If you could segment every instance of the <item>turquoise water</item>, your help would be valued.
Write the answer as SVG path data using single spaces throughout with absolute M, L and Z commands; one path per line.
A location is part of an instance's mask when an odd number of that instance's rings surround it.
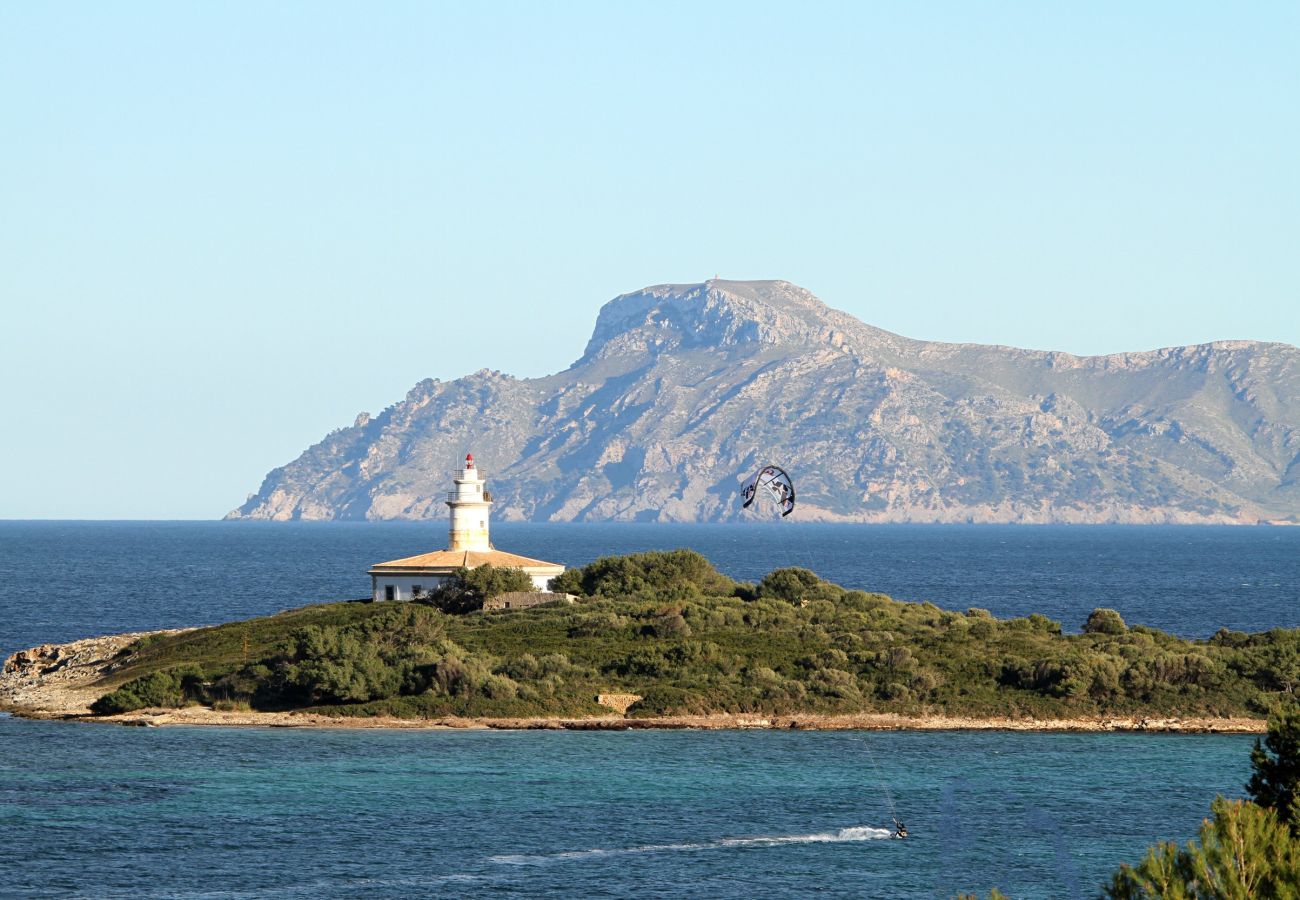
M 4 720 L 0 722 L 0 859 L 7 895 L 254 897 L 543 896 L 926 897 L 997 885 L 1015 897 L 1090 896 L 1115 865 L 1156 839 L 1193 834 L 1215 791 L 1238 795 L 1247 774 L 1248 737 L 1213 736 L 757 732 L 421 732 L 182 729 L 140 729 Z M 905 841 L 886 840 L 892 801 L 913 836 Z
M 163 897 L 658 896 L 757 897 L 932 897 L 997 886 L 1015 897 L 1090 897 L 1119 862 L 1136 860 L 1154 840 L 1192 838 L 1215 793 L 1241 796 L 1251 738 L 1220 736 L 743 732 L 425 732 L 151 729 L 32 722 L 0 717 L 0 896 Z M 1075 629 L 1095 605 L 1115 606 L 1129 619 L 1203 637 L 1223 626 L 1251 630 L 1300 624 L 1300 529 L 1224 528 L 808 527 L 509 525 L 493 531 L 501 548 L 576 565 L 605 554 L 693 546 L 733 576 L 750 580 L 779 565 L 805 565 L 840 583 L 959 609 L 981 605 L 1002 616 L 1042 611 Z M 0 523 L 0 656 L 32 644 L 116 631 L 213 623 L 369 593 L 365 567 L 442 544 L 437 524 Z M 914 835 L 907 842 L 881 839 L 895 809 Z

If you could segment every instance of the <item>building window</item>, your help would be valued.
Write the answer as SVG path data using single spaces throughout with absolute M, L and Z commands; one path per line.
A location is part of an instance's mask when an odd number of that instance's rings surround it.
M 423 589 L 421 585 L 417 584 L 412 586 L 412 598 L 417 599 L 421 597 Z
M 390 601 L 395 600 L 395 586 L 390 584 L 385 586 L 385 600 Z

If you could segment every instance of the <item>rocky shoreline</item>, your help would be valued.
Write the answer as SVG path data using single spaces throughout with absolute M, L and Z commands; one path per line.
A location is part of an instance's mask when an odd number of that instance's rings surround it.
M 89 705 L 106 691 L 98 682 L 113 673 L 123 658 L 123 651 L 132 643 L 147 636 L 180 633 L 188 628 L 127 633 L 88 638 L 61 644 L 46 644 L 16 652 L 5 660 L 0 670 L 0 710 L 17 715 L 51 716 L 89 715 Z
M 610 731 L 639 730 L 856 730 L 879 731 L 948 731 L 957 730 L 1090 733 L 1109 732 L 1213 734 L 1226 733 L 1265 734 L 1266 721 L 1246 718 L 1110 717 L 1064 719 L 1025 719 L 939 715 L 907 716 L 886 713 L 833 716 L 813 714 L 799 714 L 767 717 L 729 714 L 643 718 L 625 718 L 617 715 L 587 718 L 460 718 L 408 719 L 392 717 L 363 718 L 325 715 L 313 712 L 222 711 L 200 706 L 177 709 L 151 709 L 113 716 L 100 716 L 14 710 L 13 714 L 23 717 L 148 727 L 169 726 L 268 727 L 332 729 L 460 729 Z
M 151 634 L 172 634 L 180 630 L 105 635 L 60 645 L 48 644 L 13 654 L 0 670 L 0 711 L 24 718 L 139 726 L 181 726 L 430 729 L 541 729 L 598 731 L 648 729 L 753 729 L 917 731 L 972 730 L 1043 732 L 1236 733 L 1260 734 L 1266 732 L 1266 720 L 1249 718 L 1104 716 L 1055 719 L 962 716 L 939 714 L 908 716 L 890 713 L 831 715 L 804 713 L 777 716 L 720 714 L 631 719 L 618 714 L 586 718 L 548 717 L 522 718 L 464 718 L 406 719 L 394 717 L 363 718 L 327 715 L 317 712 L 268 712 L 241 710 L 218 710 L 198 705 L 176 709 L 149 709 L 111 716 L 91 715 L 89 705 L 107 689 L 100 683 L 124 662 L 122 651 L 134 641 Z

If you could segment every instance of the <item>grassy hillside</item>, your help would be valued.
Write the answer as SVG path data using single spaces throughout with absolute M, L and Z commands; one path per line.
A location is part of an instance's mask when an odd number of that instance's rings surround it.
M 1083 634 L 1063 635 L 1060 624 L 1040 615 L 1002 621 L 977 608 L 960 613 L 834 586 L 801 569 L 776 570 L 756 585 L 739 584 L 717 573 L 704 558 L 688 550 L 605 559 L 566 574 L 557 588 L 581 596 L 580 604 L 453 616 L 419 604 L 328 603 L 243 622 L 143 640 L 129 648 L 96 708 L 100 712 L 195 703 L 262 709 L 312 708 L 344 715 L 573 716 L 609 712 L 594 701 L 602 691 L 642 694 L 629 716 L 717 712 L 888 712 L 1061 717 L 1103 714 L 1259 715 L 1300 680 L 1300 629 L 1250 635 L 1223 631 L 1207 641 L 1188 641 L 1142 626 L 1128 627 L 1112 610 L 1093 613 Z

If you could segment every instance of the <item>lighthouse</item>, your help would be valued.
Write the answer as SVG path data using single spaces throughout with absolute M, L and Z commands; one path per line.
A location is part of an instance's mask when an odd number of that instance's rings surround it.
M 452 490 L 447 492 L 445 502 L 450 511 L 448 545 L 446 549 L 376 564 L 368 572 L 372 579 L 372 599 L 376 601 L 394 601 L 418 599 L 435 590 L 461 568 L 472 569 L 483 565 L 521 569 L 532 581 L 536 592 L 502 602 L 501 608 L 512 608 L 544 602 L 557 595 L 547 593 L 550 580 L 564 572 L 565 566 L 494 549 L 490 539 L 490 514 L 492 499 L 482 472 L 477 466 L 472 453 L 468 453 L 459 469 L 452 473 Z
M 477 471 L 472 454 L 467 454 L 462 469 L 453 476 L 454 489 L 448 493 L 446 503 L 450 510 L 448 550 L 487 551 L 492 549 L 489 536 L 489 521 L 492 502 L 490 493 L 484 489 L 485 481 Z

